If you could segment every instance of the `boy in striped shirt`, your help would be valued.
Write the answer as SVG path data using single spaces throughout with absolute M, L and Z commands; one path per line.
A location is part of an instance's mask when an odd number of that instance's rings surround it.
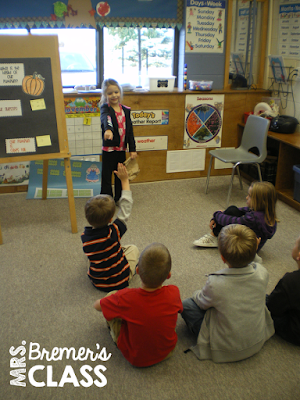
M 130 245 L 122 247 L 120 241 L 127 229 L 126 224 L 131 212 L 133 202 L 129 182 L 127 169 L 123 164 L 118 163 L 118 171 L 113 171 L 121 181 L 122 189 L 122 194 L 119 203 L 119 211 L 115 220 L 113 222 L 116 206 L 112 196 L 102 194 L 95 196 L 88 200 L 85 206 L 85 215 L 88 222 L 91 226 L 86 227 L 81 237 L 83 244 L 83 249 L 89 260 L 89 264 L 88 275 L 95 287 L 100 290 L 107 292 L 122 289 L 128 286 L 128 282 L 135 273 L 135 268 L 138 262 L 139 252 L 136 246 Z

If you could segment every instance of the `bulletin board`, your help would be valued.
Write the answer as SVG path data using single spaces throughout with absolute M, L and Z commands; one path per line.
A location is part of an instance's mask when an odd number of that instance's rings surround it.
M 5 133 L 0 138 L 0 157 L 12 156 L 17 156 L 21 153 L 34 154 L 55 153 L 59 152 L 58 132 L 56 119 L 55 106 L 50 58 L 0 58 L 0 131 Z
M 69 154 L 64 109 L 64 102 L 62 90 L 60 65 L 58 49 L 58 40 L 56 35 L 50 36 L 33 36 L 29 34 L 25 36 L 17 36 L 1 35 L 0 40 L 1 55 L 0 64 L 0 162 L 9 162 L 8 158 L 13 158 L 11 162 L 15 161 L 15 157 L 23 156 L 27 159 L 40 159 L 42 154 L 47 158 L 57 158 L 57 152 L 62 157 Z M 1 158 L 7 158 L 2 161 Z
M 4 163 L 40 160 L 44 160 L 43 177 L 43 199 L 47 198 L 48 159 L 64 158 L 72 232 L 77 233 L 76 216 L 72 180 L 69 149 L 64 109 L 64 101 L 62 89 L 60 64 L 57 35 L 35 36 L 28 34 L 27 36 L 1 35 L 0 40 L 1 53 L 0 58 L 0 163 Z M 0 230 L 0 243 L 2 243 L 1 228 Z

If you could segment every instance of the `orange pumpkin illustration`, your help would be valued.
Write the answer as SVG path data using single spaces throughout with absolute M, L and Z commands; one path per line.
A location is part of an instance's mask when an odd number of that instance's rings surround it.
M 45 80 L 41 75 L 34 71 L 33 75 L 31 75 L 25 76 L 22 82 L 22 88 L 25 93 L 31 95 L 35 96 L 39 96 L 44 90 L 45 86 Z

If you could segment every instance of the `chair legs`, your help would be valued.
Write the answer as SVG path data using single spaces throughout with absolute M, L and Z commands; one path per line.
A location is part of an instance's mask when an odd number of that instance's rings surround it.
M 240 162 L 237 162 L 237 163 L 233 165 L 232 170 L 231 179 L 228 193 L 227 198 L 226 209 L 229 205 L 229 202 L 231 194 L 235 172 L 236 169 L 238 175 L 240 184 L 240 188 L 243 189 L 243 186 L 239 168 Z M 213 158 L 213 157 L 211 154 L 207 176 L 205 192 L 207 195 L 209 182 L 210 177 Z M 258 167 L 257 168 L 260 182 L 262 182 L 262 178 L 260 165 L 257 163 L 254 164 Z
M 236 168 L 239 179 L 241 189 L 243 189 L 242 181 L 239 169 L 239 164 L 240 164 L 239 162 L 232 166 L 234 167 L 232 169 L 231 180 L 228 194 L 227 201 L 227 207 L 228 205 L 231 193 L 233 183 L 234 173 L 235 175 L 235 170 Z M 207 194 L 208 190 L 209 183 L 211 171 L 212 163 L 214 157 L 211 154 L 208 170 L 206 183 L 205 194 Z
M 210 177 L 211 169 L 213 158 L 213 157 L 211 154 L 209 165 L 207 177 L 205 192 L 205 194 L 207 194 L 209 182 Z
M 257 168 L 260 182 L 262 182 L 262 178 L 260 165 L 257 163 L 256 164 Z
M 239 165 L 236 166 L 236 167 L 239 179 L 241 191 L 243 188 L 243 186 L 241 177 L 239 167 Z
M 232 187 L 233 183 L 234 176 L 236 167 L 238 168 L 238 166 L 239 165 L 235 164 L 232 169 L 231 179 L 228 193 L 226 205 L 226 209 L 228 207 L 231 194 Z

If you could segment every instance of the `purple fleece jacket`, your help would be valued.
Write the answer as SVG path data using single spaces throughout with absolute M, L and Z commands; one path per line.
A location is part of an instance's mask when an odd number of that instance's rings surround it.
M 245 213 L 240 217 L 236 217 L 227 215 L 220 211 L 218 211 L 213 214 L 213 218 L 217 224 L 224 226 L 231 224 L 239 224 L 244 225 L 248 227 L 254 231 L 258 238 L 260 237 L 261 241 L 258 247 L 258 251 L 263 247 L 267 240 L 272 238 L 276 231 L 277 223 L 273 226 L 268 225 L 265 221 L 265 217 L 264 212 L 260 211 L 254 211 L 247 207 L 243 207 L 238 209 Z

